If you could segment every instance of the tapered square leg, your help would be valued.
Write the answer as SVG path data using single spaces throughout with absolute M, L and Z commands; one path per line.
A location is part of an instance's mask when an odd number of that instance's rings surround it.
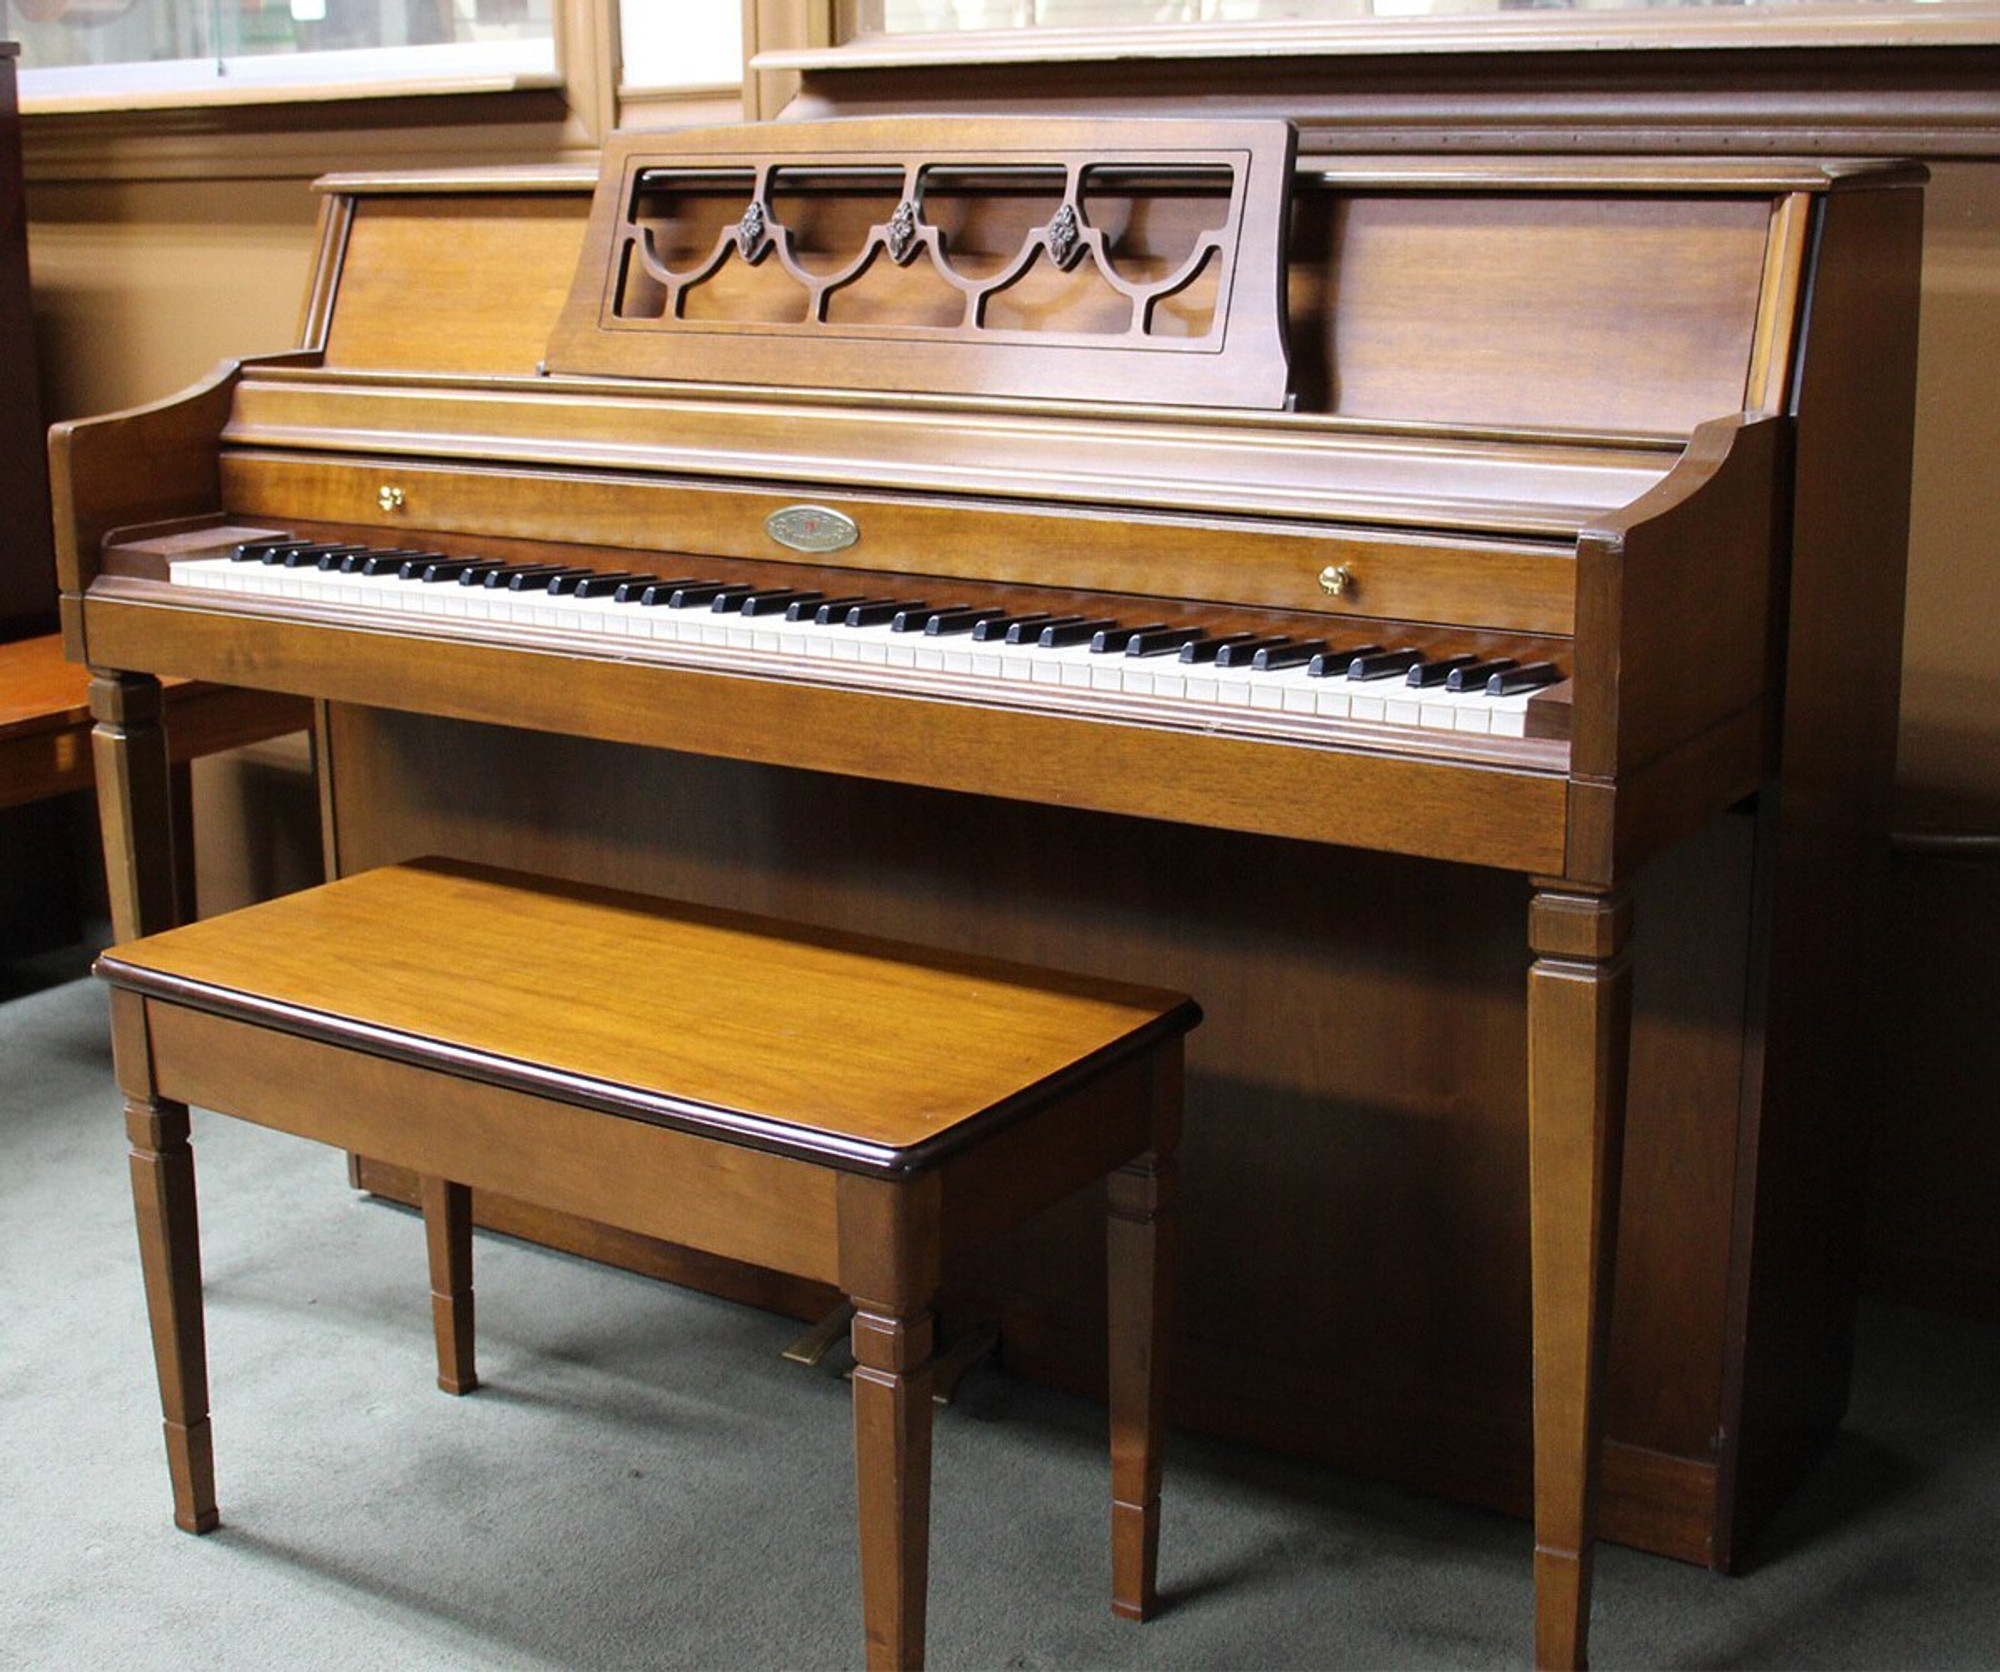
M 438 1371 L 438 1386 L 447 1393 L 463 1395 L 478 1386 L 475 1364 L 474 1298 L 472 1281 L 471 1190 L 464 1185 L 427 1175 L 420 1178 L 420 1200 L 425 1226 Z
M 924 1663 L 932 1444 L 932 1369 L 934 1322 L 928 1311 L 900 1317 L 875 1310 L 859 1299 L 851 1336 L 856 1366 L 852 1378 L 867 1666 L 874 1672 L 922 1667 Z
M 127 1098 L 126 1110 L 131 1176 L 144 1282 L 158 1378 L 176 1524 L 191 1533 L 206 1533 L 218 1526 L 208 1396 L 194 1171 L 186 1106 L 164 1100 Z
M 94 670 L 88 698 L 93 716 L 92 753 L 114 937 L 121 942 L 164 930 L 179 922 L 180 890 L 172 784 L 160 681 L 149 675 Z
M 1165 1433 L 1165 1357 L 1172 1263 L 1172 1207 L 1176 1179 L 1174 1159 L 1148 1154 L 1117 1170 L 1108 1177 L 1109 1389 L 1111 1440 L 1113 1613 L 1141 1621 L 1156 1612 L 1160 1495 Z
M 1629 901 L 1549 886 L 1536 895 L 1531 912 L 1531 943 L 1537 955 L 1529 977 L 1531 1235 L 1534 1363 L 1536 1661 L 1543 1668 L 1585 1667 L 1595 1524 L 1601 1370 L 1608 1337 L 1630 1026 Z

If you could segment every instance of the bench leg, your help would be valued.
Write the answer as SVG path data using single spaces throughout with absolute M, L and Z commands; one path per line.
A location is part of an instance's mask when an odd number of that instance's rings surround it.
M 427 1175 L 420 1177 L 420 1201 L 425 1225 L 438 1370 L 438 1387 L 454 1396 L 468 1393 L 478 1385 L 474 1354 L 474 1299 L 472 1283 L 471 1192 L 468 1186 Z
M 131 1175 L 145 1289 L 160 1392 L 176 1524 L 191 1533 L 206 1533 L 218 1526 L 209 1415 L 194 1169 L 186 1105 L 160 1099 L 127 1097 L 126 1113 Z
M 1125 1618 L 1144 1621 L 1157 1610 L 1157 1567 L 1164 1432 L 1166 1315 L 1169 1293 L 1174 1159 L 1145 1155 L 1115 1171 L 1107 1178 L 1110 1359 L 1109 1392 L 1111 1432 L 1113 1613 Z
M 932 1368 L 934 1319 L 927 1309 L 898 1316 L 859 1299 L 850 1337 L 857 1366 L 852 1377 L 867 1666 L 872 1670 L 922 1667 L 924 1659 L 932 1440 Z

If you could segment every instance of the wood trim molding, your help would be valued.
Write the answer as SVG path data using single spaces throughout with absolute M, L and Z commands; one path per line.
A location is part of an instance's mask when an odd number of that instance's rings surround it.
M 1231 114 L 1281 114 L 1299 123 L 1301 156 L 1343 152 L 1489 153 L 2000 156 L 2000 46 L 1701 51 L 1656 50 L 1328 56 L 1305 58 L 1127 60 L 1111 78 L 1098 63 L 987 63 L 924 79 L 926 108 L 972 114 L 1090 111 L 1100 115 L 1197 115 L 1215 110 L 1219 90 L 1227 89 Z M 914 79 L 910 70 L 828 63 L 806 72 L 788 117 L 866 116 L 910 109 Z
M 1740 8 L 1711 12 L 1639 7 L 1580 11 L 1530 9 L 1518 12 L 1196 24 L 1176 23 L 1049 27 L 847 35 L 828 44 L 764 50 L 751 61 L 755 70 L 804 72 L 845 67 L 902 69 L 1000 63 L 1096 63 L 1170 59 L 1205 60 L 1514 52 L 1592 52 L 1655 48 L 1681 50 L 1973 46 L 2000 43 L 2000 5 L 1990 0 L 1946 6 L 1889 0 L 1866 7 Z

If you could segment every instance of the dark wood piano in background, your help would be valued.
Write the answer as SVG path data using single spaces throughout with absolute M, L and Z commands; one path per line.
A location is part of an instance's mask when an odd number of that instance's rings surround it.
M 1599 1409 L 1607 1427 L 1597 1521 L 1613 1537 L 1722 1567 L 1838 1422 L 1845 1398 L 1862 906 L 1893 746 L 1921 195 L 1911 170 L 1755 161 L 1298 157 L 1283 124 L 961 120 L 783 125 L 615 141 L 593 202 L 579 173 L 333 179 L 301 350 L 228 368 L 177 402 L 57 431 L 65 629 L 96 681 L 107 824 L 122 830 L 118 934 L 154 931 L 170 912 L 154 675 L 187 673 L 321 700 L 330 859 L 342 871 L 432 850 L 1187 988 L 1210 1015 L 1191 1055 L 1185 1307 L 1176 1370 L 1180 1419 L 1516 1510 L 1535 1503 L 1540 1658 L 1581 1661 Z M 960 1314 L 998 1316 L 1014 1367 L 1087 1389 L 1098 1364 L 1088 1221 L 1060 1210 L 961 1278 Z M 806 1313 L 823 1297 L 491 1202 L 493 1222 Z M 972 630 L 980 612 L 1089 622 L 1108 648 L 1011 646 Z M 1424 682 L 1456 658 L 1505 664 L 1500 695 Z M 1202 649 L 1233 633 L 1275 642 L 1263 668 L 1217 668 Z M 846 625 L 832 598 L 901 604 L 915 630 Z M 564 596 L 576 569 L 656 578 L 618 598 Z M 445 554 L 435 579 L 399 578 L 380 549 Z M 467 559 L 563 571 L 467 585 Z M 282 536 L 337 548 L 318 558 L 232 547 Z

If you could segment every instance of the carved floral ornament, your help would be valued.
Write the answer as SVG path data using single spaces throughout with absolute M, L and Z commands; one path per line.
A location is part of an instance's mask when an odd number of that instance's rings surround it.
M 755 262 L 767 235 L 767 224 L 762 205 L 754 198 L 746 207 L 735 229 L 735 238 L 738 250 L 744 260 Z
M 915 254 L 918 233 L 915 203 L 906 197 L 899 204 L 887 227 L 886 243 L 891 259 L 899 265 L 906 265 Z

